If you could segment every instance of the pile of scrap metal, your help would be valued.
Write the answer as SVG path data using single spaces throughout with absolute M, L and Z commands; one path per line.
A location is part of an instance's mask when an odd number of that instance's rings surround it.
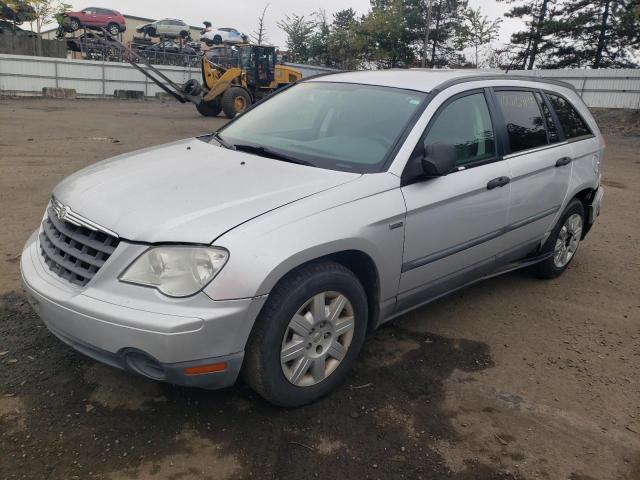
M 35 21 L 37 17 L 35 9 L 24 0 L 0 0 L 0 19 L 6 20 L 18 25 L 26 22 Z

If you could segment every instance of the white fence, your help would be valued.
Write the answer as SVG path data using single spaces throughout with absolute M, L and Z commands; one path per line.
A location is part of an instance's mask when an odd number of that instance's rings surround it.
M 515 75 L 532 74 L 538 77 L 555 79 L 573 84 L 589 107 L 640 109 L 640 69 L 603 69 L 595 70 L 573 69 L 565 69 L 561 70 L 534 70 L 530 72 L 514 71 L 509 72 Z
M 24 56 L 0 54 L 0 93 L 15 95 L 31 95 L 40 94 L 43 87 L 74 88 L 79 96 L 89 97 L 96 96 L 111 96 L 116 89 L 144 91 L 146 96 L 153 96 L 162 90 L 128 63 L 59 59 L 44 57 Z M 640 69 L 596 70 L 569 69 L 559 70 L 511 71 L 515 75 L 532 75 L 566 81 L 574 85 L 589 107 L 640 109 Z M 192 78 L 200 78 L 200 69 L 165 66 L 157 66 L 161 72 L 176 83 L 183 83 Z M 325 68 L 306 65 L 290 64 L 302 71 L 303 77 L 332 71 Z M 494 73 L 486 70 L 479 72 Z
M 2 54 L 0 58 L 0 93 L 12 95 L 32 95 L 41 93 L 43 87 L 69 88 L 75 89 L 79 97 L 89 97 L 112 96 L 116 89 L 144 91 L 146 96 L 154 96 L 156 92 L 163 92 L 160 88 L 128 63 L 62 59 L 44 57 L 9 55 Z M 173 81 L 180 84 L 192 78 L 200 78 L 200 69 L 166 66 L 157 66 L 156 68 Z

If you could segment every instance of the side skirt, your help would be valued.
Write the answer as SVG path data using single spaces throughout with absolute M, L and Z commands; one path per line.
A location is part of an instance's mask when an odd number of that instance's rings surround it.
M 383 324 L 416 309 L 421 307 L 473 285 L 488 279 L 496 277 L 507 273 L 513 271 L 524 268 L 543 261 L 553 256 L 553 252 L 549 252 L 544 254 L 533 257 L 529 257 L 517 262 L 509 264 L 491 273 L 473 280 L 469 282 L 410 307 L 397 312 L 395 312 L 387 317 L 380 319 L 375 328 L 377 328 Z

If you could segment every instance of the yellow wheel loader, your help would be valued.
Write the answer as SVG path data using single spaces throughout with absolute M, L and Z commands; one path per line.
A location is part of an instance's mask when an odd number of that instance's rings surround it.
M 275 47 L 243 44 L 239 45 L 224 45 L 210 49 L 202 57 L 202 86 L 192 79 L 184 85 L 183 92 L 191 96 L 201 96 L 201 101 L 195 105 L 197 109 L 203 116 L 216 116 L 223 112 L 229 118 L 233 118 L 236 114 L 244 112 L 250 105 L 279 89 L 302 78 L 301 72 L 293 68 L 276 64 L 276 56 Z
M 137 70 L 181 103 L 194 103 L 198 111 L 205 116 L 217 116 L 222 110 L 228 118 L 233 118 L 236 114 L 244 112 L 249 106 L 279 89 L 302 79 L 302 73 L 296 69 L 276 64 L 276 47 L 245 44 L 225 44 L 217 46 L 204 53 L 202 60 L 202 84 L 193 78 L 182 85 L 174 82 L 140 55 L 102 28 L 102 36 L 91 35 L 106 46 L 117 45 L 122 51 L 122 58 L 130 63 Z

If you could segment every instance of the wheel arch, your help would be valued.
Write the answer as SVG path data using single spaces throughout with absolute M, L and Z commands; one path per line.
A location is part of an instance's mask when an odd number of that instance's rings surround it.
M 375 329 L 379 325 L 380 307 L 380 279 L 379 270 L 372 256 L 360 249 L 349 248 L 317 256 L 313 258 L 308 258 L 294 265 L 288 265 L 287 271 L 280 271 L 277 276 L 266 279 L 261 288 L 266 288 L 270 291 L 283 281 L 286 277 L 292 273 L 315 263 L 319 263 L 323 261 L 333 261 L 343 266 L 348 269 L 358 278 L 364 289 L 367 297 L 368 313 L 367 325 L 369 330 Z

